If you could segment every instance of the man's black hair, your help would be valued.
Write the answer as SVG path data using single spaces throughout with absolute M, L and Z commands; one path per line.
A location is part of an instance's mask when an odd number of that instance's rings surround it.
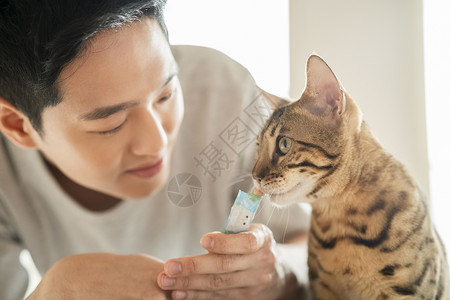
M 157 20 L 167 39 L 167 30 L 162 13 L 167 0 L 144 1 L 140 0 L 3 0 L 0 3 L 0 96 L 26 115 L 35 129 L 42 134 L 42 123 L 41 114 L 46 107 L 54 106 L 61 102 L 62 98 L 58 90 L 57 79 L 62 70 L 66 66 L 81 52 L 85 49 L 89 38 L 106 29 L 115 28 L 142 18 L 147 17 Z

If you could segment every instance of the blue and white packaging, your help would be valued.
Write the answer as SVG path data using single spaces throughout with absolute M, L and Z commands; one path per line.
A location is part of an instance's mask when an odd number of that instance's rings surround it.
M 222 232 L 228 234 L 232 234 L 247 231 L 255 216 L 258 208 L 262 200 L 266 195 L 262 196 L 256 195 L 249 193 L 244 192 L 240 190 L 238 194 L 232 207 L 226 223 Z

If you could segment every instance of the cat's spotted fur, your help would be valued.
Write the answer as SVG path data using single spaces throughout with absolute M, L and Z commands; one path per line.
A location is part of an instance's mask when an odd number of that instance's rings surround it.
M 404 167 L 381 147 L 363 120 L 359 108 L 344 90 L 327 64 L 319 56 L 313 55 L 307 61 L 307 84 L 304 92 L 299 100 L 276 109 L 258 136 L 259 150 L 253 174 L 256 184 L 262 192 L 271 194 L 272 201 L 281 204 L 297 202 L 309 202 L 313 208 L 309 238 L 309 256 L 308 261 L 311 289 L 315 299 L 330 300 L 335 299 L 348 300 L 393 299 L 450 299 L 449 274 L 444 247 L 431 221 L 426 200 Z M 273 95 L 262 93 L 272 102 L 277 102 Z

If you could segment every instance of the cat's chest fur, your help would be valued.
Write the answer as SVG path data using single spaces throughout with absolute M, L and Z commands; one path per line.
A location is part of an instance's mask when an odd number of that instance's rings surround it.
M 414 288 L 401 284 L 421 279 L 414 274 L 421 274 L 420 266 L 414 265 L 420 252 L 416 250 L 421 247 L 425 250 L 426 244 L 417 232 L 430 230 L 425 206 L 414 192 L 380 190 L 378 193 L 371 192 L 349 193 L 338 199 L 322 199 L 313 204 L 313 208 L 309 246 L 309 266 L 310 277 L 313 282 L 318 279 L 315 289 L 321 290 L 320 295 L 328 295 L 326 299 L 389 299 L 385 297 L 399 297 L 398 291 L 405 293 L 413 293 Z M 393 288 L 397 286 L 397 293 Z M 331 200 L 335 203 L 328 204 Z

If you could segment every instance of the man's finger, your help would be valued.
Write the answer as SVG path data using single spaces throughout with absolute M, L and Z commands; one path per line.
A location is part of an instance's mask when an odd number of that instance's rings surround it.
M 176 258 L 168 260 L 164 265 L 164 273 L 171 277 L 175 277 L 186 276 L 194 274 L 217 274 L 234 272 L 255 267 L 255 264 L 267 264 L 267 262 L 271 260 L 271 251 L 262 251 L 260 252 L 248 255 L 220 255 L 212 253 L 198 256 Z
M 162 289 L 169 290 L 197 290 L 212 291 L 246 287 L 257 286 L 269 283 L 273 275 L 273 270 L 266 268 L 268 269 L 258 270 L 243 271 L 221 274 L 215 274 L 195 275 L 184 277 L 169 277 L 164 274 L 161 274 L 158 279 L 158 283 Z
M 252 224 L 249 231 L 235 234 L 225 234 L 218 232 L 207 233 L 201 238 L 200 243 L 207 250 L 219 254 L 249 254 L 257 251 L 264 245 L 266 241 L 273 239 L 272 231 L 262 224 Z

